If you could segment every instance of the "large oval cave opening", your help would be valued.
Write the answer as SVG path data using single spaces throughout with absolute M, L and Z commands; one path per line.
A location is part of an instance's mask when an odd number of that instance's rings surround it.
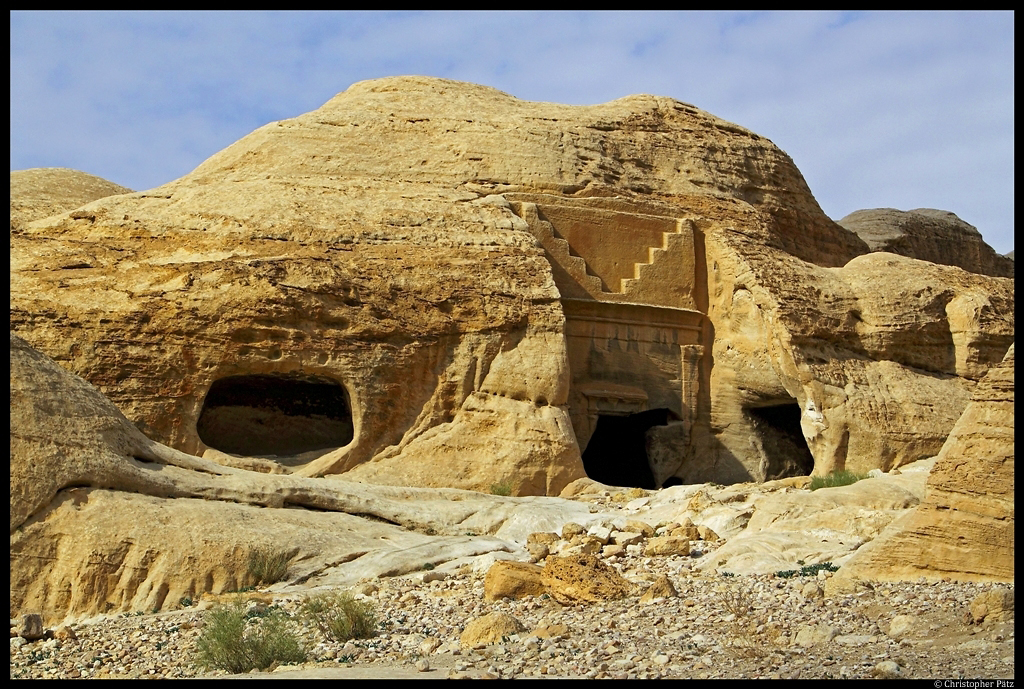
M 198 435 L 207 446 L 227 453 L 248 456 L 288 456 L 310 451 L 347 445 L 353 439 L 353 422 L 347 391 L 341 383 L 328 377 L 299 374 L 258 374 L 226 377 L 215 381 L 206 396 L 197 424 Z

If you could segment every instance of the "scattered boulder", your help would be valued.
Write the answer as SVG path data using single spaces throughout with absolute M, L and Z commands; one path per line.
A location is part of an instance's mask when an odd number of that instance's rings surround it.
M 504 612 L 493 612 L 477 618 L 469 622 L 460 637 L 460 643 L 462 647 L 469 648 L 501 642 L 503 638 L 526 631 L 526 627 L 516 618 Z
M 645 537 L 643 533 L 631 531 L 616 531 L 611 534 L 611 540 L 613 544 L 624 547 L 641 543 Z M 653 536 L 653 529 L 651 532 Z
M 651 603 L 658 599 L 663 598 L 678 597 L 679 594 L 669 579 L 666 575 L 660 575 L 644 593 L 640 598 L 640 602 L 644 604 Z
M 1000 622 L 1014 619 L 1014 589 L 999 587 L 992 590 L 981 593 L 971 601 L 969 613 L 971 622 L 978 624 L 986 621 L 991 622 Z
M 655 528 L 646 522 L 635 520 L 626 520 L 624 524 L 623 532 L 631 532 L 640 533 L 645 538 L 649 538 L 655 535 Z
M 668 555 L 688 555 L 690 552 L 690 538 L 671 535 L 669 536 L 659 536 L 649 539 L 646 544 L 645 554 L 649 556 Z
M 18 632 L 18 636 L 29 641 L 34 641 L 43 638 L 45 633 L 42 616 L 36 613 L 22 614 Z
M 888 660 L 877 663 L 872 670 L 872 675 L 881 679 L 895 679 L 903 677 L 902 667 L 894 661 Z
M 554 624 L 547 624 L 539 626 L 530 633 L 539 638 L 544 639 L 568 636 L 570 630 L 567 625 L 560 623 Z
M 566 541 L 570 541 L 574 538 L 586 534 L 586 528 L 579 524 L 574 522 L 569 522 L 564 524 L 561 531 L 561 538 Z
M 500 561 L 494 563 L 487 572 L 484 583 L 484 598 L 488 601 L 494 601 L 504 598 L 517 599 L 529 596 L 535 596 L 544 593 L 545 589 L 543 581 L 543 569 L 539 565 L 510 561 Z
M 527 537 L 526 545 L 539 544 L 550 546 L 559 540 L 559 535 L 553 532 L 532 532 Z
M 835 627 L 827 624 L 820 624 L 816 625 L 804 625 L 799 628 L 793 641 L 794 645 L 805 647 L 829 643 L 838 633 Z
M 671 531 L 668 535 L 679 538 L 683 538 L 689 540 L 697 540 L 701 538 L 698 527 L 692 525 L 685 526 L 681 526 Z
M 821 598 L 823 595 L 823 589 L 815 582 L 808 582 L 801 588 L 801 593 L 805 598 L 814 599 Z
M 887 630 L 887 635 L 895 639 L 901 639 L 914 629 L 919 623 L 917 619 L 910 615 L 901 614 L 894 617 L 891 621 Z
M 67 625 L 60 625 L 54 631 L 54 638 L 63 641 L 74 641 L 78 640 L 77 634 L 73 628 Z
M 634 587 L 614 569 L 592 554 L 580 554 L 566 557 L 549 556 L 543 568 L 543 581 L 546 592 L 557 602 L 565 604 L 620 599 L 632 594 Z
M 527 544 L 527 551 L 530 555 L 531 561 L 535 563 L 544 559 L 549 555 L 550 551 L 549 546 L 542 543 Z
M 715 543 L 721 540 L 717 533 L 712 529 L 704 524 L 697 527 L 699 539 L 703 540 L 709 543 Z

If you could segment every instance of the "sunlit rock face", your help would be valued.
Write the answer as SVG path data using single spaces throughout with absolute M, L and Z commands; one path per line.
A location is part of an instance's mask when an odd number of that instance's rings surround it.
M 583 456 L 600 427 L 626 427 L 630 459 L 614 473 L 623 484 L 760 480 L 835 468 L 886 468 L 937 452 L 986 369 L 1001 359 L 1013 336 L 1013 281 L 886 253 L 871 253 L 866 241 L 824 216 L 791 159 L 766 139 L 684 103 L 654 96 L 633 96 L 594 107 L 525 102 L 486 87 L 420 76 L 361 81 L 309 114 L 266 125 L 206 161 L 189 175 L 153 190 L 98 199 L 64 214 L 14 224 L 12 187 L 11 328 L 41 351 L 100 388 L 149 438 L 235 466 L 265 466 L 309 476 L 338 473 L 369 482 L 478 489 L 507 484 L 514 495 L 553 494 L 587 472 Z

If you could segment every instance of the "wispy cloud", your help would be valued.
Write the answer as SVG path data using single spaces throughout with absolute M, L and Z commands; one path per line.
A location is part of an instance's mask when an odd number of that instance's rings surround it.
M 583 104 L 603 102 L 634 93 L 656 93 L 686 101 L 770 138 L 794 158 L 826 213 L 835 218 L 866 207 L 935 207 L 953 211 L 976 226 L 999 252 L 1013 248 L 1013 13 L 667 12 L 14 12 L 11 16 L 11 169 L 55 165 L 79 168 L 134 188 L 150 188 L 186 173 L 204 159 L 266 122 L 312 110 L 356 81 L 395 74 L 423 74 L 484 83 L 524 99 Z

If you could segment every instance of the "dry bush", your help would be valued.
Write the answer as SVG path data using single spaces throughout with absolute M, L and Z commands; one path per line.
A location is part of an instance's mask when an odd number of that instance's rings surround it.
M 314 624 L 326 638 L 341 642 L 356 638 L 369 638 L 375 636 L 377 631 L 377 619 L 372 604 L 356 600 L 350 592 L 328 592 L 311 596 L 304 601 L 300 615 Z
M 215 607 L 208 612 L 202 634 L 196 641 L 196 664 L 205 669 L 218 669 L 233 673 L 242 673 L 257 669 L 265 669 L 276 663 L 298 663 L 306 660 L 306 654 L 291 627 L 290 621 L 284 613 L 278 610 L 271 610 L 262 615 L 249 614 L 245 603 L 238 601 L 231 605 Z
M 290 559 L 290 553 L 280 552 L 270 548 L 261 547 L 250 551 L 248 559 L 248 573 L 258 585 L 272 584 L 280 581 L 285 577 Z

